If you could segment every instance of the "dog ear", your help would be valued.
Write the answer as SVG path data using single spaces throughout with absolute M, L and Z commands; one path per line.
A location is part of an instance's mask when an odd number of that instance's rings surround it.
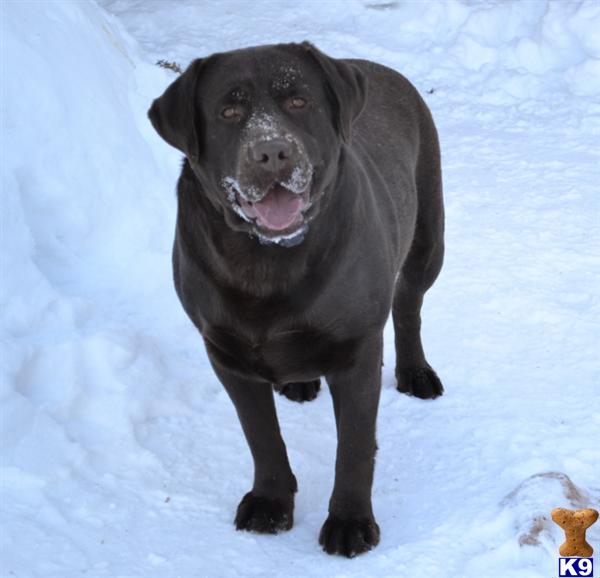
M 334 108 L 334 117 L 337 128 L 343 140 L 350 143 L 352 124 L 362 110 L 366 101 L 367 82 L 362 72 L 354 65 L 325 55 L 310 43 L 305 41 L 301 45 L 307 53 L 315 60 L 322 70 L 326 78 L 328 95 Z
M 167 143 L 183 152 L 191 160 L 197 160 L 199 152 L 199 140 L 198 128 L 200 120 L 196 112 L 197 89 L 200 76 L 205 63 L 205 59 L 195 59 L 187 68 L 180 77 L 171 84 L 159 98 L 155 99 L 148 112 L 149 119 L 157 132 Z

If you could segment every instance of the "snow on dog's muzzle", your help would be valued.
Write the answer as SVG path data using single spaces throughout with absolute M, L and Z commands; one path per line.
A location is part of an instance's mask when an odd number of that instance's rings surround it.
M 293 247 L 294 241 L 301 242 L 310 218 L 314 180 L 314 169 L 303 144 L 299 137 L 285 129 L 272 115 L 258 114 L 249 119 L 242 141 L 233 175 L 225 176 L 222 181 L 231 208 L 241 219 L 249 224 L 252 232 L 263 244 L 278 244 Z

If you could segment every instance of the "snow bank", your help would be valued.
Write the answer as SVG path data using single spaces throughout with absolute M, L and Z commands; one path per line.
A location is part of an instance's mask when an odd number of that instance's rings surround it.
M 591 96 L 600 94 L 600 43 L 597 31 L 600 27 L 600 5 L 596 2 L 554 2 L 546 0 L 503 2 L 446 0 L 439 2 L 407 2 L 375 0 L 352 0 L 342 3 L 328 2 L 299 5 L 284 11 L 280 18 L 282 25 L 268 25 L 281 10 L 279 3 L 266 1 L 250 4 L 243 1 L 204 5 L 200 15 L 195 0 L 181 0 L 176 11 L 168 2 L 155 3 L 151 13 L 163 23 L 164 29 L 160 35 L 147 34 L 152 25 L 148 19 L 148 10 L 141 1 L 101 0 L 102 4 L 116 13 L 126 13 L 128 26 L 154 60 L 161 58 L 189 61 L 195 57 L 255 44 L 310 40 L 327 52 L 339 56 L 368 57 L 400 69 L 411 78 L 428 83 L 423 89 L 433 88 L 447 92 L 469 90 L 473 96 L 495 105 L 506 105 L 522 98 L 552 97 L 570 95 Z
M 165 368 L 161 365 L 162 351 L 153 344 L 153 338 L 130 319 L 148 317 L 155 321 L 166 315 L 183 320 L 171 289 L 169 252 L 173 233 L 175 172 L 164 161 L 178 156 L 162 149 L 144 114 L 150 101 L 171 79 L 169 73 L 141 62 L 135 45 L 116 20 L 91 3 L 43 3 L 3 3 L 2 8 L 2 55 L 4 75 L 2 97 L 2 277 L 0 303 L 2 315 L 2 381 L 0 395 L 0 429 L 3 526 L 2 567 L 23 575 L 55 575 L 78 561 L 58 548 L 53 537 L 86 501 L 86 484 L 76 490 L 69 486 L 76 477 L 98 477 L 156 463 L 138 442 L 135 429 L 160 403 Z M 176 411 L 186 392 L 174 402 L 165 399 L 160 411 Z M 30 556 L 34 542 L 41 549 L 35 557 Z
M 2 424 L 11 432 L 18 422 L 20 434 L 7 445 L 17 460 L 26 460 L 45 472 L 43 462 L 58 464 L 68 458 L 57 445 L 55 457 L 41 444 L 34 444 L 46 457 L 42 461 L 18 448 L 33 434 L 38 420 L 50 420 L 53 412 L 67 422 L 73 417 L 69 408 L 89 387 L 86 357 L 103 357 L 103 339 L 93 330 L 79 334 L 97 312 L 96 294 L 119 292 L 118 280 L 127 273 L 128 283 L 135 284 L 140 259 L 155 259 L 157 250 L 168 241 L 170 204 L 156 184 L 162 174 L 140 130 L 141 97 L 134 103 L 134 65 L 120 28 L 93 4 L 42 4 L 11 4 L 3 6 L 3 56 L 10 68 L 3 94 L 3 153 L 3 252 L 6 275 L 2 289 L 3 333 L 12 355 L 3 356 L 10 379 L 3 406 Z M 53 426 L 58 437 L 60 427 L 56 421 Z M 47 435 L 42 427 L 38 435 Z M 150 277 L 149 286 L 157 283 Z

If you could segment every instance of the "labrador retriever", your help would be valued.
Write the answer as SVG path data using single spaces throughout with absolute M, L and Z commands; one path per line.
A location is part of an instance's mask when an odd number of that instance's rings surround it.
M 376 448 L 375 430 L 381 379 L 383 329 L 391 309 L 395 333 L 397 390 L 424 399 L 442 395 L 442 384 L 426 360 L 420 338 L 420 311 L 424 294 L 436 278 L 442 265 L 444 219 L 438 138 L 430 112 L 414 87 L 399 73 L 371 61 L 332 59 L 307 42 L 247 48 L 198 59 L 153 102 L 148 115 L 159 136 L 186 155 L 177 188 L 178 210 L 173 259 L 175 286 L 183 307 L 203 337 L 210 362 L 234 404 L 254 460 L 253 488 L 241 499 L 235 519 L 236 528 L 271 534 L 292 528 L 296 479 L 292 472 L 276 416 L 273 389 L 297 402 L 315 398 L 323 375 L 332 394 L 338 440 L 334 488 L 319 539 L 325 551 L 352 557 L 376 546 L 381 535 L 372 510 L 371 496 Z

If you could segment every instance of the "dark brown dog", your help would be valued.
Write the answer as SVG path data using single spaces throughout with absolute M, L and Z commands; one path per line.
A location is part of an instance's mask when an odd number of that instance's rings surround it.
M 333 398 L 338 436 L 335 482 L 327 519 L 318 538 L 327 552 L 354 556 L 379 543 L 379 529 L 372 513 L 371 494 L 376 447 L 375 427 L 381 380 L 383 328 L 391 308 L 396 336 L 398 390 L 424 399 L 442 395 L 443 387 L 424 357 L 420 336 L 420 311 L 424 294 L 437 277 L 443 258 L 443 208 L 439 150 L 436 131 L 428 109 L 412 85 L 398 73 L 369 61 L 332 59 L 307 43 L 249 48 L 195 60 L 152 106 L 148 114 L 159 135 L 186 155 L 178 185 L 178 217 L 173 259 L 176 288 L 185 310 L 203 336 L 210 361 L 234 403 L 254 459 L 254 488 L 240 502 L 235 521 L 237 528 L 272 533 L 292 528 L 296 481 L 289 464 L 274 408 L 273 388 L 298 402 L 316 397 L 320 376 L 325 376 Z

